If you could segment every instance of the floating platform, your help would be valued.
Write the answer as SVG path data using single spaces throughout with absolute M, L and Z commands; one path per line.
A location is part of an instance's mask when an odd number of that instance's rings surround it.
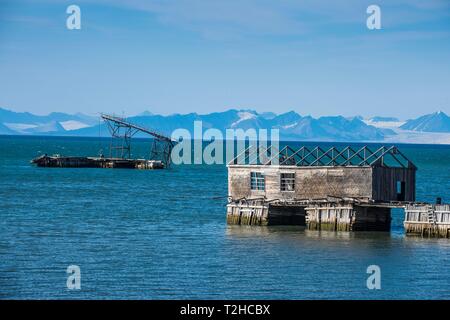
M 43 155 L 32 160 L 31 163 L 35 164 L 39 167 L 71 168 L 113 168 L 136 169 L 162 169 L 166 167 L 163 162 L 158 160 L 136 159 L 111 158 L 99 157 L 68 157 L 57 155 L 50 156 L 46 155 Z

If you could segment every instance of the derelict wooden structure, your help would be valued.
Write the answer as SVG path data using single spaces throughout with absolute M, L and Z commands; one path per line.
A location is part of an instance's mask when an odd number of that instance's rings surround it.
M 151 129 L 132 123 L 125 118 L 118 117 L 113 115 L 101 114 L 101 117 L 104 121 L 111 134 L 110 153 L 108 158 L 102 154 L 97 157 L 64 156 L 58 155 L 54 155 L 50 156 L 46 154 L 39 156 L 30 162 L 40 167 L 80 168 L 115 168 L 138 169 L 162 169 L 170 166 L 171 152 L 176 142 L 168 137 Z M 131 159 L 131 139 L 138 131 L 150 135 L 153 139 L 150 154 L 150 159 Z
M 437 212 L 436 206 L 415 202 L 417 167 L 395 146 L 383 146 L 375 150 L 368 147 L 355 148 L 350 146 L 325 149 L 318 147 L 310 147 L 304 146 L 296 150 L 288 146 L 279 151 L 272 148 L 257 148 L 250 146 L 231 161 L 228 165 L 228 188 L 229 203 L 227 207 L 227 221 L 231 224 L 252 224 L 259 225 L 292 224 L 306 225 L 309 229 L 320 230 L 355 231 L 361 230 L 370 231 L 390 231 L 391 208 L 405 208 L 405 228 L 407 233 L 418 233 L 434 236 L 448 236 L 450 228 L 450 211 L 448 206 L 439 212 L 440 221 L 439 232 L 434 231 L 435 220 L 423 221 L 424 215 L 417 217 L 411 214 L 413 209 L 422 210 L 425 205 L 428 211 Z

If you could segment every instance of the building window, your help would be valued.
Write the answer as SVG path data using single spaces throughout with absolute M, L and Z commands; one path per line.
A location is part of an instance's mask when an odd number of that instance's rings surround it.
M 281 173 L 281 179 L 280 181 L 281 191 L 294 191 L 295 189 L 295 173 Z
M 260 190 L 264 191 L 265 189 L 265 182 L 264 175 L 260 172 L 251 172 L 251 190 Z

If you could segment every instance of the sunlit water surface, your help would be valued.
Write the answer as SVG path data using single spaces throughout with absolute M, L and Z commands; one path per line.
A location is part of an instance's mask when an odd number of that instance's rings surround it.
M 78 138 L 0 137 L 0 298 L 77 299 L 184 299 L 391 299 L 450 299 L 450 239 L 427 239 L 405 236 L 402 225 L 403 212 L 394 211 L 391 233 L 354 233 L 309 231 L 299 227 L 269 227 L 227 226 L 225 218 L 227 187 L 227 173 L 225 165 L 190 165 L 174 166 L 169 170 L 142 171 L 136 170 L 74 169 L 35 168 L 28 161 L 40 153 L 72 155 L 97 155 L 100 148 L 106 148 L 107 140 Z M 418 200 L 433 201 L 437 195 L 450 202 L 450 146 L 401 146 L 401 150 L 418 166 L 417 196 Z M 374 264 L 381 267 L 381 290 L 367 290 L 367 267 Z M 68 290 L 66 268 L 73 264 L 81 267 L 81 290 Z M 144 156 L 150 146 L 147 141 L 135 141 L 134 156 Z

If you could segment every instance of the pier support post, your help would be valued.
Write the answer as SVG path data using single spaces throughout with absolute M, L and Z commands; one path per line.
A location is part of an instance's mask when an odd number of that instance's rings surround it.
M 234 202 L 227 205 L 227 224 L 246 225 L 258 225 L 263 226 L 269 224 L 268 217 L 268 205 L 263 203 L 251 202 Z
M 306 218 L 306 222 L 308 230 L 352 231 L 389 231 L 391 219 L 390 212 L 390 208 L 378 207 L 360 206 L 349 203 L 335 203 L 326 203 L 322 204 L 310 205 L 305 209 L 307 213 Z
M 250 225 L 258 225 L 262 226 L 269 225 L 298 225 L 305 226 L 305 214 L 304 207 L 298 206 L 280 205 L 267 203 L 258 201 L 252 202 L 234 202 L 227 205 L 227 224 Z
M 450 238 L 450 205 L 444 205 L 440 204 L 432 205 L 425 205 L 409 205 L 405 207 L 405 214 L 404 227 L 407 235 L 418 235 L 423 237 L 427 237 Z

